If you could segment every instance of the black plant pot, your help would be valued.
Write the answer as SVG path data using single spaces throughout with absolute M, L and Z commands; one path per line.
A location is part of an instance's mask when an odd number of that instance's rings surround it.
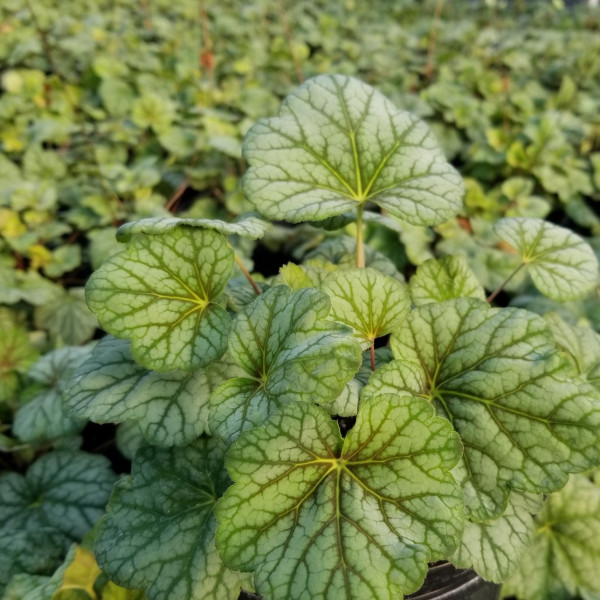
M 500 586 L 486 581 L 470 569 L 458 569 L 451 564 L 446 562 L 431 565 L 422 587 L 416 592 L 405 597 L 406 600 L 498 600 L 499 596 Z M 242 592 L 238 600 L 261 600 L 260 596 L 246 592 Z

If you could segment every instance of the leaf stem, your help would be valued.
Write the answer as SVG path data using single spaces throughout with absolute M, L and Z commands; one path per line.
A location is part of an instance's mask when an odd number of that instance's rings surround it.
M 363 214 L 364 206 L 362 203 L 357 209 L 357 216 L 356 225 L 357 229 L 356 244 L 356 264 L 358 268 L 365 268 L 365 255 L 363 237 Z
M 250 284 L 257 295 L 261 295 L 261 291 L 257 284 L 248 271 L 245 267 L 240 257 L 234 252 L 234 257 L 237 264 L 240 269 Z
M 487 297 L 487 303 L 491 303 L 496 297 L 504 288 L 507 284 L 517 273 L 526 263 L 522 261 L 510 274 L 494 292 Z
M 372 372 L 376 370 L 375 355 L 375 348 L 374 341 L 370 348 L 371 368 Z
M 425 68 L 425 77 L 429 80 L 433 77 L 434 69 L 434 58 L 438 26 L 444 4 L 444 0 L 437 0 L 434 14 L 431 26 L 430 28 L 426 63 Z

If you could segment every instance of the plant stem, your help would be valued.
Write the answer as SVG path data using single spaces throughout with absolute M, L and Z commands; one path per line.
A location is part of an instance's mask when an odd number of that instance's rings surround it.
M 356 225 L 357 229 L 356 246 L 356 264 L 358 268 L 365 268 L 365 255 L 363 237 L 363 213 L 364 207 L 361 203 L 357 210 L 357 216 Z
M 190 179 L 187 177 L 185 177 L 181 184 L 175 191 L 166 204 L 165 209 L 171 212 L 175 212 L 177 207 L 178 202 L 188 187 L 190 183 Z
M 432 78 L 434 70 L 434 58 L 438 24 L 444 4 L 444 0 L 437 0 L 434 14 L 429 34 L 429 39 L 426 64 L 425 69 L 425 75 L 428 80 Z
M 375 371 L 376 367 L 375 358 L 375 348 L 374 341 L 370 348 L 371 366 L 371 370 L 374 371 Z
M 488 296 L 487 301 L 490 304 L 496 297 L 504 288 L 507 284 L 517 273 L 526 263 L 522 261 L 510 274 L 494 292 Z
M 240 257 L 234 252 L 234 257 L 237 264 L 240 269 L 250 284 L 257 295 L 262 294 L 260 289 L 251 275 L 245 267 Z

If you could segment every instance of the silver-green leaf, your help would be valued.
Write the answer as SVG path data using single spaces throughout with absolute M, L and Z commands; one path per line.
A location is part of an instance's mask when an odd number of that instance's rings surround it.
M 353 429 L 342 440 L 338 426 L 322 409 L 310 403 L 293 403 L 270 417 L 263 427 L 243 433 L 227 454 L 227 468 L 235 483 L 217 504 L 217 545 L 225 562 L 234 568 L 253 571 L 257 591 L 272 600 L 329 599 L 343 600 L 372 598 L 393 600 L 420 587 L 429 561 L 445 555 L 456 546 L 462 530 L 462 495 L 449 471 L 460 457 L 461 445 L 446 420 L 434 416 L 431 406 L 423 399 L 388 395 L 372 399 L 363 405 Z
M 458 212 L 462 206 L 463 184 L 460 176 L 445 159 L 442 151 L 427 125 L 416 116 L 398 109 L 385 97 L 373 88 L 359 80 L 342 75 L 322 75 L 307 81 L 284 100 L 278 116 L 260 121 L 251 128 L 244 138 L 243 153 L 250 166 L 243 179 L 244 193 L 261 213 L 272 219 L 283 219 L 294 222 L 325 219 L 362 206 L 368 201 L 372 201 L 393 215 L 417 225 L 430 225 L 442 223 Z
M 230 317 L 218 301 L 232 273 L 234 261 L 233 252 L 222 235 L 214 231 L 190 228 L 176 228 L 161 235 L 151 236 L 139 235 L 134 237 L 125 251 L 113 256 L 92 275 L 86 288 L 87 300 L 104 330 L 118 337 L 132 340 L 131 349 L 134 359 L 146 367 L 161 372 L 178 369 L 191 370 L 207 365 L 222 355 L 226 348 Z

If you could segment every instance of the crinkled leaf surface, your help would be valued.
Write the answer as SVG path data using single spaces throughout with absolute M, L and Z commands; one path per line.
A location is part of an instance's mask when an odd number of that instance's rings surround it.
M 217 438 L 202 438 L 185 448 L 163 449 L 151 447 L 142 448 L 134 459 L 131 476 L 118 482 L 111 498 L 107 513 L 98 526 L 95 550 L 99 564 L 117 584 L 129 587 L 146 589 L 149 600 L 236 600 L 241 586 L 251 590 L 248 575 L 232 572 L 223 565 L 216 550 L 214 540 L 216 525 L 213 513 L 214 503 L 230 483 L 223 467 L 224 445 Z
M 373 201 L 391 214 L 418 225 L 430 225 L 442 223 L 458 212 L 462 205 L 463 186 L 461 177 L 447 161 L 427 125 L 416 116 L 398 109 L 385 97 L 367 84 L 343 75 L 322 75 L 307 81 L 285 99 L 277 117 L 259 121 L 249 131 L 244 138 L 243 153 L 250 166 L 243 179 L 244 193 L 261 213 L 273 219 L 283 219 L 294 222 L 325 219 L 363 205 L 367 201 Z
M 216 303 L 222 293 L 233 270 L 233 252 L 222 235 L 214 231 L 190 228 L 176 228 L 158 236 L 135 236 L 126 250 L 112 257 L 90 278 L 86 290 L 88 303 L 104 329 L 117 337 L 131 339 L 131 348 L 134 359 L 146 367 L 160 372 L 178 369 L 191 370 L 208 364 L 222 355 L 226 348 L 230 317 L 222 306 Z
M 494 229 L 501 238 L 516 248 L 527 267 L 534 284 L 541 293 L 557 300 L 572 300 L 584 298 L 598 283 L 598 261 L 591 247 L 581 238 L 570 230 L 539 219 L 531 218 L 504 218 L 497 222 Z
M 458 254 L 435 259 L 429 259 L 420 265 L 410 281 L 410 294 L 415 306 L 435 302 L 441 302 L 455 298 L 466 297 L 472 297 L 485 300 L 485 293 L 483 287 L 471 269 L 465 256 Z
M 464 446 L 463 458 L 454 475 L 462 482 L 469 515 L 473 521 L 486 521 L 497 517 L 504 511 L 509 490 L 513 488 L 536 493 L 546 493 L 559 488 L 566 482 L 568 473 L 589 468 L 597 463 L 599 451 L 600 404 L 592 387 L 569 377 L 570 371 L 555 351 L 552 337 L 544 320 L 534 314 L 513 308 L 495 309 L 475 299 L 458 299 L 439 304 L 428 304 L 413 311 L 401 329 L 392 338 L 392 349 L 397 359 L 374 373 L 368 386 L 363 389 L 363 399 L 378 393 L 410 392 L 431 399 L 440 414 L 446 416 L 459 434 Z
M 75 369 L 89 357 L 92 347 L 64 347 L 50 352 L 39 359 L 28 371 L 28 377 L 42 386 L 38 393 L 26 404 L 19 408 L 15 415 L 12 429 L 14 434 L 23 442 L 38 442 L 46 440 L 53 440 L 76 433 L 82 429 L 85 422 L 83 417 L 73 419 L 68 416 L 63 409 L 63 399 L 64 389 Z
M 255 216 L 250 216 L 235 222 L 228 222 L 214 219 L 174 218 L 148 218 L 125 224 L 120 227 L 117 232 L 117 239 L 122 242 L 129 241 L 132 235 L 141 233 L 148 234 L 160 234 L 180 226 L 207 229 L 216 231 L 226 235 L 237 235 L 253 239 L 262 238 L 271 225 L 267 222 Z
M 449 472 L 460 456 L 460 443 L 446 420 L 434 417 L 432 408 L 424 399 L 388 395 L 374 398 L 362 406 L 355 426 L 343 441 L 337 425 L 322 409 L 310 403 L 293 403 L 272 416 L 263 427 L 243 433 L 227 455 L 227 468 L 235 483 L 217 504 L 217 544 L 224 561 L 236 569 L 253 570 L 257 591 L 271 600 L 377 598 L 381 600 L 396 598 L 419 587 L 427 569 L 427 562 L 453 551 L 462 530 L 462 503 L 460 490 Z
M 476 523 L 467 520 L 460 545 L 454 554 L 449 559 L 456 567 L 472 568 L 487 580 L 502 582 L 518 569 L 522 557 L 534 538 L 535 531 L 533 517 L 542 507 L 541 496 L 512 492 L 505 513 L 497 519 L 485 522 Z
M 573 476 L 563 489 L 549 496 L 535 521 L 536 535 L 533 543 L 521 560 L 521 569 L 503 586 L 503 594 L 514 594 L 525 600 L 569 600 L 575 597 L 581 597 L 585 600 L 594 600 L 600 596 L 600 511 L 600 488 L 582 476 Z
M 245 376 L 231 379 L 216 388 L 211 398 L 210 422 L 211 430 L 231 442 L 245 429 L 262 423 L 273 411 L 290 402 L 299 401 L 327 402 L 337 397 L 360 366 L 361 360 L 360 344 L 336 324 L 325 320 L 330 310 L 330 298 L 317 290 L 306 288 L 293 292 L 286 286 L 276 286 L 266 291 L 236 317 L 230 336 L 229 347 L 231 356 L 245 371 Z
M 558 348 L 565 352 L 570 359 L 576 373 L 585 378 L 592 385 L 600 391 L 600 335 L 588 327 L 568 325 L 557 313 L 549 313 L 544 316 L 550 326 Z
M 333 273 L 326 278 L 320 289 L 330 297 L 331 303 L 330 318 L 351 327 L 355 335 L 361 342 L 364 349 L 372 345 L 375 339 L 388 334 L 400 326 L 410 311 L 410 300 L 406 285 L 371 268 L 354 268 L 352 269 L 341 269 Z
M 206 373 L 201 369 L 192 372 L 180 371 L 161 373 L 150 371 L 139 365 L 132 358 L 128 341 L 107 336 L 95 347 L 90 358 L 76 370 L 64 395 L 66 409 L 73 418 L 81 419 L 85 418 L 101 423 L 135 421 L 143 435 L 150 443 L 161 446 L 184 445 L 207 431 L 210 387 Z

